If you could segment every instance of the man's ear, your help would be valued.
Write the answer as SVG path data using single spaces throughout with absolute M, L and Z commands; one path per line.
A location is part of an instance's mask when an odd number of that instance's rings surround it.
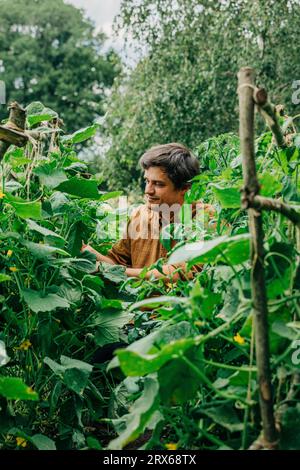
M 190 189 L 191 185 L 190 183 L 186 183 L 181 190 L 183 196 L 184 196 L 186 192 Z

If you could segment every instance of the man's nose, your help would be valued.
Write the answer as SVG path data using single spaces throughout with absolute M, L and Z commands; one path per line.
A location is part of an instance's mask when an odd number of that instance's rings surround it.
M 145 189 L 145 194 L 153 195 L 155 192 L 155 188 L 153 184 L 149 183 L 147 183 Z

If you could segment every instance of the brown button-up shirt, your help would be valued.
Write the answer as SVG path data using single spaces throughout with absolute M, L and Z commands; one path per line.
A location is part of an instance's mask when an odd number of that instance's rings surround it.
M 149 267 L 159 259 L 167 257 L 167 251 L 160 242 L 160 234 L 162 226 L 162 221 L 159 213 L 152 210 L 146 205 L 140 205 L 133 213 L 129 222 L 125 233 L 122 239 L 115 243 L 112 248 L 108 251 L 107 256 L 117 264 L 123 265 L 128 267 L 137 268 Z M 203 204 L 202 206 L 205 212 L 209 212 L 210 217 L 214 211 L 211 205 Z M 192 268 L 192 272 L 194 273 L 202 269 L 202 265 L 198 265 Z M 185 268 L 185 262 L 175 267 L 180 267 Z M 176 245 L 176 241 L 172 241 L 172 247 Z
M 108 251 L 107 256 L 117 264 L 135 268 L 142 268 L 150 266 L 160 258 L 165 258 L 167 255 L 167 251 L 160 242 L 159 237 L 160 236 L 161 222 L 159 218 L 159 214 L 153 211 L 144 204 L 135 209 L 127 226 L 126 232 L 121 240 L 114 244 L 112 248 Z

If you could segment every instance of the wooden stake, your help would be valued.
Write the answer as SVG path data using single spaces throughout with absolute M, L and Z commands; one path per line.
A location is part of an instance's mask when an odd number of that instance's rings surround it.
M 0 162 L 10 145 L 22 146 L 26 145 L 28 140 L 28 136 L 24 132 L 25 130 L 26 112 L 17 102 L 12 102 L 8 108 L 10 111 L 8 122 L 4 125 L 0 127 Z
M 260 406 L 262 421 L 264 442 L 266 447 L 274 448 L 277 439 L 277 435 L 273 411 L 273 404 L 269 355 L 268 323 L 267 297 L 266 292 L 264 268 L 264 254 L 263 243 L 264 237 L 261 210 L 249 208 L 249 226 L 251 237 L 251 257 L 252 265 L 251 280 L 255 341 L 256 359 L 258 375 Z M 240 111 L 240 135 L 244 182 L 244 201 L 248 198 L 253 200 L 259 191 L 259 184 L 257 178 L 256 171 L 254 145 L 254 109 L 255 105 L 253 95 L 255 89 L 254 84 L 254 73 L 253 69 L 247 67 L 241 69 L 238 74 L 239 109 Z

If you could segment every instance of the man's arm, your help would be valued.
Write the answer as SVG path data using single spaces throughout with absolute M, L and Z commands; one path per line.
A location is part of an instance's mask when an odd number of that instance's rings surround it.
M 88 251 L 96 255 L 96 260 L 99 262 L 105 262 L 113 265 L 116 264 L 112 259 L 102 254 L 93 248 L 89 245 L 82 244 L 81 252 L 86 251 Z

